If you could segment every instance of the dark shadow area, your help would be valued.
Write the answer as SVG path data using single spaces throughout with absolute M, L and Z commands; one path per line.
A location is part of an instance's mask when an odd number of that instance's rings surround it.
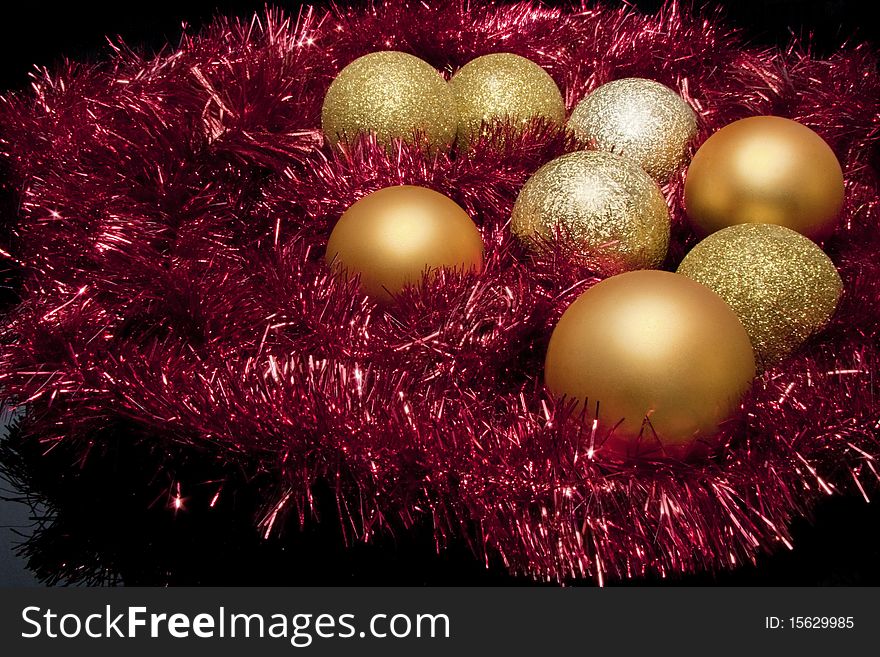
M 336 516 L 334 493 L 324 486 L 315 488 L 315 505 L 322 522 L 308 521 L 303 531 L 289 525 L 281 538 L 262 539 L 255 527 L 264 510 L 260 505 L 270 481 L 268 477 L 246 478 L 239 467 L 214 465 L 197 454 L 173 454 L 155 449 L 122 425 L 102 436 L 104 451 L 78 466 L 71 451 L 61 446 L 45 456 L 36 441 L 23 439 L 15 429 L 3 443 L 0 455 L 8 477 L 18 485 L 22 499 L 41 504 L 43 518 L 33 535 L 18 547 L 37 579 L 52 584 L 205 585 L 521 585 L 534 583 L 529 578 L 509 576 L 497 560 L 486 567 L 463 542 L 455 542 L 437 553 L 431 527 L 423 526 L 345 547 Z M 799 519 L 793 528 L 795 548 L 761 556 L 756 566 L 745 566 L 729 572 L 705 573 L 667 579 L 649 578 L 623 584 L 704 585 L 875 585 L 880 583 L 880 509 L 861 498 L 830 498 L 817 506 L 813 520 Z M 206 482 L 181 484 L 182 507 L 176 508 L 177 482 Z

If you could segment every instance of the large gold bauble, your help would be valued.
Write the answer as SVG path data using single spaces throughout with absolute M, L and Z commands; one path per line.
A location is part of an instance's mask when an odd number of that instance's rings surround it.
M 708 234 L 732 225 L 748 223 L 779 224 L 814 239 L 825 237 L 834 230 L 844 199 L 844 181 L 840 164 L 828 144 L 816 133 L 800 123 L 776 116 L 756 116 L 734 122 L 713 134 L 697 151 L 688 169 L 685 187 L 685 205 L 688 216 L 698 231 Z
M 814 242 L 796 232 L 782 226 L 766 224 L 742 224 L 723 229 L 707 237 L 693 248 L 681 263 L 678 272 L 703 284 L 715 291 L 732 307 L 749 333 L 760 369 L 766 369 L 789 355 L 812 334 L 824 326 L 835 310 L 842 288 L 842 281 L 832 261 Z
M 604 449 L 615 454 L 685 456 L 699 443 L 710 442 L 722 422 L 734 412 L 755 376 L 754 356 L 745 329 L 727 304 L 711 290 L 683 276 L 664 271 L 648 270 L 621 274 L 602 281 L 585 292 L 565 311 L 552 333 L 546 355 L 545 382 L 553 396 L 577 400 L 577 408 L 584 412 L 588 421 L 597 418 Z
M 419 134 L 431 147 L 446 148 L 454 141 L 458 122 L 457 108 L 449 85 L 439 72 L 426 62 L 412 55 L 395 51 L 381 51 L 362 56 L 349 64 L 338 74 L 327 91 L 322 109 L 322 128 L 331 143 L 350 142 L 363 133 L 374 133 L 381 144 L 389 145 L 394 138 L 413 142 Z
M 637 163 L 648 173 L 660 182 L 665 181 L 686 162 L 689 145 L 697 133 L 696 115 L 689 105 L 675 91 L 655 81 L 641 78 L 625 78 L 601 85 L 577 104 L 567 124 L 578 140 L 591 147 L 620 154 Z
M 514 205 L 511 222 L 511 231 L 527 244 L 539 246 L 559 233 L 582 246 L 585 254 L 601 255 L 612 260 L 622 269 L 652 268 L 660 265 L 666 256 L 670 229 L 669 211 L 664 197 L 655 181 L 635 164 L 617 155 L 599 151 L 576 151 L 562 156 L 542 166 L 525 184 Z
M 467 63 L 449 81 L 459 109 L 459 137 L 465 145 L 481 134 L 482 129 L 496 121 L 504 121 L 516 126 L 522 126 L 538 117 L 559 125 L 565 121 L 565 106 L 560 90 L 547 72 L 535 63 L 523 57 L 508 53 L 498 53 L 479 57 Z
M 378 303 L 388 303 L 405 285 L 418 285 L 426 274 L 441 268 L 463 271 L 482 269 L 483 245 L 479 231 L 465 211 L 450 198 L 433 190 L 416 186 L 395 186 L 378 190 L 357 201 L 342 215 L 331 233 L 327 246 L 326 257 L 333 267 L 351 277 L 359 274 L 361 287 Z

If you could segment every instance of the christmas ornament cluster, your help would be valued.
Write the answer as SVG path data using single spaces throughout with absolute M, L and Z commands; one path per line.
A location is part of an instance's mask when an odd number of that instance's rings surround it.
M 827 323 L 837 305 L 842 284 L 832 261 L 812 242 L 791 228 L 816 236 L 832 233 L 843 203 L 844 180 L 836 154 L 817 133 L 794 121 L 773 115 L 738 120 L 711 136 L 696 154 L 685 180 L 685 210 L 698 232 L 712 233 L 687 255 L 678 272 L 706 287 L 658 272 L 616 277 L 587 291 L 564 313 L 549 342 L 544 375 L 550 393 L 573 402 L 591 428 L 590 449 L 600 454 L 684 456 L 704 449 L 741 400 L 756 372 L 782 360 Z M 579 256 L 609 259 L 599 273 L 660 267 L 666 258 L 670 234 L 669 208 L 655 178 L 665 182 L 685 164 L 698 125 L 695 113 L 675 91 L 650 79 L 626 78 L 603 84 L 577 103 L 566 126 L 581 143 L 598 150 L 573 150 L 544 165 L 525 182 L 512 208 L 510 231 L 534 250 L 554 250 L 556 238 L 567 239 Z M 325 96 L 321 115 L 325 135 L 332 144 L 372 135 L 380 144 L 392 149 L 396 140 L 419 144 L 428 152 L 459 146 L 466 149 L 500 122 L 514 135 L 530 122 L 543 121 L 559 129 L 567 116 L 561 93 L 548 73 L 526 58 L 510 53 L 488 54 L 467 62 L 448 82 L 426 62 L 403 52 L 383 51 L 361 56 L 338 73 Z M 383 188 L 358 201 L 342 215 L 328 239 L 325 258 L 340 275 L 357 280 L 374 301 L 388 306 L 405 286 L 417 286 L 440 269 L 478 272 L 483 268 L 481 235 L 464 211 L 449 198 L 425 188 L 404 185 Z
M 146 57 L 118 44 L 107 62 L 39 73 L 30 92 L 2 97 L 2 150 L 21 203 L 3 252 L 22 271 L 21 301 L 4 321 L 0 381 L 5 397 L 25 409 L 23 428 L 29 440 L 76 446 L 81 459 L 100 459 L 104 429 L 122 419 L 166 453 L 164 469 L 193 456 L 272 475 L 259 525 L 267 536 L 310 516 L 313 487 L 321 480 L 334 486 L 344 535 L 355 541 L 429 522 L 440 546 L 463 539 L 513 572 L 550 580 L 623 578 L 730 568 L 791 542 L 787 525 L 824 495 L 852 488 L 867 497 L 877 486 L 879 404 L 870 385 L 877 363 L 880 272 L 876 158 L 880 88 L 874 53 L 861 45 L 817 61 L 796 42 L 786 51 L 752 49 L 712 17 L 692 16 L 672 2 L 653 16 L 602 6 L 561 11 L 530 4 L 453 6 L 393 1 L 366 9 L 302 10 L 295 21 L 272 9 L 246 23 L 223 19 L 158 56 Z M 182 490 L 207 482 L 175 480 Z

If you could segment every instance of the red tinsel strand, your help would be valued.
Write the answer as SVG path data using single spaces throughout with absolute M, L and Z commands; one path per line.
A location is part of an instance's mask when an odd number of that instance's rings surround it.
M 780 545 L 791 545 L 788 524 L 822 496 L 849 488 L 867 496 L 877 488 L 879 404 L 872 386 L 878 366 L 880 299 L 880 186 L 874 166 L 880 126 L 880 80 L 875 53 L 861 45 L 816 61 L 799 42 L 783 52 L 748 48 L 712 15 L 694 16 L 671 1 L 653 17 L 596 4 L 565 11 L 529 4 L 416 3 L 393 0 L 364 10 L 302 10 L 293 18 L 271 9 L 247 22 L 223 19 L 151 58 L 117 43 L 105 63 L 37 72 L 30 92 L 0 98 L 0 145 L 20 195 L 20 215 L 8 248 L 25 273 L 22 303 L 4 320 L 0 360 L 2 393 L 27 409 L 26 429 L 37 440 L 77 445 L 88 459 L 97 430 L 111 418 L 126 417 L 162 444 L 198 447 L 206 456 L 277 474 L 278 487 L 267 500 L 261 531 L 278 532 L 291 512 L 301 522 L 311 511 L 311 488 L 319 478 L 332 484 L 349 541 L 425 521 L 433 523 L 439 546 L 456 536 L 501 557 L 511 572 L 560 581 L 575 577 L 622 578 L 734 567 Z M 367 137 L 347 148 L 329 148 L 319 130 L 323 93 L 341 68 L 357 56 L 379 49 L 405 49 L 450 74 L 475 56 L 502 51 L 524 55 L 546 68 L 561 86 L 569 108 L 600 83 L 637 74 L 677 88 L 699 113 L 699 143 L 720 126 L 747 115 L 773 113 L 800 120 L 830 141 L 844 166 L 848 194 L 841 228 L 824 244 L 844 278 L 846 294 L 831 325 L 784 364 L 760 377 L 710 458 L 691 462 L 620 463 L 606 457 L 593 437 L 542 391 L 543 352 L 554 322 L 574 297 L 610 271 L 599 255 L 577 256 L 561 242 L 550 254 L 529 255 L 511 238 L 506 224 L 519 187 L 544 162 L 577 146 L 559 131 L 537 122 L 518 136 L 502 125 L 465 155 L 427 154 L 401 143 L 390 153 Z M 322 261 L 328 233 L 344 208 L 376 188 L 401 183 L 425 185 L 443 192 L 465 207 L 483 231 L 488 265 L 480 275 L 440 275 L 387 311 L 375 307 L 351 284 L 333 280 Z M 683 218 L 681 175 L 665 186 L 676 226 L 668 266 L 674 267 L 695 239 Z

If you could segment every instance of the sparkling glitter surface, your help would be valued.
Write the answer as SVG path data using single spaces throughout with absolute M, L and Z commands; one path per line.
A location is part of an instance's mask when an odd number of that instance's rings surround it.
M 322 110 L 322 129 L 331 142 L 353 140 L 359 133 L 374 132 L 381 143 L 388 143 L 395 138 L 412 141 L 417 134 L 423 134 L 430 144 L 441 147 L 450 145 L 455 137 L 457 125 L 456 106 L 449 85 L 439 73 L 426 62 L 412 55 L 395 51 L 384 51 L 369 54 L 354 60 L 339 73 L 326 93 Z
M 667 204 L 657 184 L 636 165 L 620 156 L 600 151 L 576 151 L 558 158 L 543 166 L 526 182 L 513 208 L 511 227 L 515 234 L 526 241 L 536 237 L 543 241 L 553 238 L 559 231 L 589 252 L 615 255 L 624 269 L 654 268 L 665 259 L 669 240 L 670 222 Z
M 689 105 L 670 88 L 655 81 L 641 78 L 626 78 L 604 84 L 591 93 L 576 106 L 567 124 L 579 141 L 601 150 L 619 153 L 636 162 L 653 177 L 662 182 L 666 180 L 686 161 L 688 145 L 697 133 L 696 115 Z
M 498 53 L 479 57 L 469 62 L 454 75 L 450 82 L 460 113 L 459 135 L 465 142 L 479 134 L 484 124 L 490 124 L 494 120 L 505 121 L 522 127 L 539 116 L 554 124 L 561 124 L 565 118 L 565 106 L 560 90 L 549 74 L 535 63 L 523 57 L 507 53 Z
M 815 332 L 825 326 L 835 309 L 842 290 L 841 279 L 832 261 L 814 242 L 796 232 L 781 226 L 766 224 L 742 224 L 727 228 L 710 235 L 693 248 L 680 265 L 678 272 L 711 288 L 731 305 L 746 328 L 756 353 L 756 361 L 765 369 L 786 357 Z

